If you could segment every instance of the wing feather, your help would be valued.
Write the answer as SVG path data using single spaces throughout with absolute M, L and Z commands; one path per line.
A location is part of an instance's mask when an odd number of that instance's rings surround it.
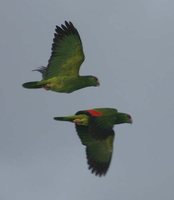
M 98 176 L 102 176 L 105 175 L 109 168 L 112 156 L 113 148 L 114 135 L 114 131 L 112 130 L 111 129 L 108 133 L 107 137 L 100 139 L 92 136 L 96 134 L 91 133 L 88 126 L 82 126 L 76 125 L 76 130 L 81 140 L 82 144 L 86 146 L 86 152 L 88 165 L 91 172 Z
M 69 22 L 65 21 L 65 25 L 62 24 L 61 27 L 57 26 L 56 26 L 52 47 L 52 53 L 50 59 L 49 58 L 47 69 L 45 75 L 44 73 L 44 78 L 46 79 L 51 78 L 55 76 L 78 76 L 79 74 L 79 70 L 81 65 L 84 60 L 84 56 L 82 44 L 79 33 L 78 32 L 71 22 Z

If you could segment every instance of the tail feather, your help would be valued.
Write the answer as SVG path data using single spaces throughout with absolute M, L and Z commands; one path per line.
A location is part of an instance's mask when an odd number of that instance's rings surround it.
M 39 86 L 38 81 L 34 81 L 36 82 L 27 82 L 22 85 L 23 87 L 29 89 L 33 89 L 42 88 L 43 86 L 44 85 L 40 85 Z
M 55 120 L 63 121 L 67 121 L 75 123 L 80 125 L 84 125 L 87 126 L 89 121 L 89 120 L 88 116 L 84 114 L 81 114 L 79 115 L 66 116 L 62 117 L 54 117 Z
M 55 120 L 64 121 L 64 117 L 54 117 Z
M 69 116 L 65 117 L 54 117 L 55 120 L 64 121 L 68 121 L 72 122 L 75 118 L 74 116 Z

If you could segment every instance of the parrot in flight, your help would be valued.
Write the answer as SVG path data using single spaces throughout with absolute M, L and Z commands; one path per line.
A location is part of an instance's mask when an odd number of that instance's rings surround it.
M 23 83 L 23 87 L 30 89 L 43 88 L 47 90 L 64 93 L 70 93 L 77 90 L 87 87 L 92 86 L 99 86 L 99 81 L 97 77 L 91 75 L 83 76 L 79 75 L 80 66 L 83 62 L 85 58 L 82 44 L 79 33 L 72 23 L 65 21 L 65 24 L 60 26 L 56 26 L 52 47 L 52 51 L 50 59 L 49 58 L 47 67 L 43 66 L 33 71 L 39 71 L 42 75 L 42 80 L 38 81 L 30 82 Z
M 132 119 L 130 115 L 125 113 L 118 112 L 115 108 L 94 108 L 94 109 L 78 111 L 75 115 L 70 116 L 58 117 L 54 117 L 55 120 L 74 122 L 77 133 L 83 145 L 86 146 L 86 152 L 88 167 L 91 171 L 91 172 L 98 176 L 104 176 L 108 170 L 111 161 L 112 155 L 113 150 L 114 132 L 113 128 L 115 124 L 132 123 Z

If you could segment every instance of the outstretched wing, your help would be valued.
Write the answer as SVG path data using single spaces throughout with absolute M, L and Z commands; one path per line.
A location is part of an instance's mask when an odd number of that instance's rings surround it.
M 114 132 L 113 130 L 108 131 L 107 137 L 100 139 L 92 136 L 96 134 L 90 133 L 90 130 L 88 126 L 84 126 L 76 125 L 76 129 L 79 136 L 81 140 L 82 144 L 86 146 L 86 152 L 88 164 L 91 171 L 93 173 L 96 175 L 100 176 L 105 175 L 110 165 L 113 150 Z
M 48 62 L 48 65 L 45 73 L 44 74 L 44 78 L 46 79 L 51 78 L 55 76 L 66 76 L 64 75 L 73 76 L 78 76 L 79 72 L 80 66 L 84 60 L 84 56 L 82 44 L 79 34 L 76 28 L 75 28 L 71 22 L 69 22 L 65 21 L 65 25 L 61 25 L 61 27 L 57 26 L 56 26 L 52 47 L 52 54 Z

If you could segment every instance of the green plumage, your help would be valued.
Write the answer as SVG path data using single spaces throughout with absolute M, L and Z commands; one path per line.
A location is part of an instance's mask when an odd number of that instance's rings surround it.
M 132 123 L 131 116 L 125 113 L 119 113 L 116 109 L 110 108 L 93 108 L 95 109 L 78 111 L 75 115 L 62 117 L 56 117 L 53 119 L 63 121 L 67 121 L 75 123 L 76 130 L 80 139 L 82 144 L 86 146 L 86 152 L 88 163 L 89 169 L 96 175 L 100 176 L 105 175 L 109 167 L 111 161 L 113 149 L 114 133 L 113 126 L 116 124 L 128 123 Z
M 99 82 L 97 78 L 93 76 L 80 76 L 79 73 L 80 67 L 84 60 L 85 59 L 83 51 L 82 43 L 78 32 L 71 22 L 65 21 L 65 25 L 61 25 L 61 27 L 57 26 L 56 27 L 52 47 L 52 53 L 48 63 L 47 67 L 42 67 L 33 71 L 38 71 L 42 73 L 42 81 L 28 82 L 23 84 L 23 87 L 28 89 L 43 88 L 47 90 L 51 90 L 57 92 L 70 93 L 76 90 L 87 87 L 94 86 L 98 86 Z

